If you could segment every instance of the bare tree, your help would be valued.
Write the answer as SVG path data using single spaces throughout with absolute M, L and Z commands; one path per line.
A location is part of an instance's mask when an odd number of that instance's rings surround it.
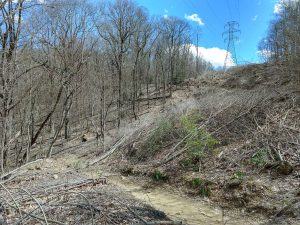
M 114 3 L 109 3 L 103 13 L 104 20 L 97 23 L 97 27 L 98 33 L 101 37 L 106 42 L 108 49 L 111 53 L 112 59 L 111 58 L 112 63 L 116 70 L 118 82 L 118 102 L 117 106 L 118 114 L 118 127 L 120 127 L 122 112 L 121 113 L 123 103 L 122 98 L 123 90 L 122 88 L 123 84 L 122 84 L 124 73 L 124 64 L 125 56 L 128 51 L 130 47 L 130 40 L 133 34 L 135 33 L 139 23 L 138 13 L 140 12 L 132 1 L 128 0 L 116 0 Z
M 163 38 L 166 45 L 166 49 L 168 58 L 168 75 L 170 87 L 169 88 L 170 96 L 172 93 L 172 85 L 177 83 L 176 82 L 177 78 L 175 75 L 175 66 L 176 58 L 178 58 L 178 55 L 182 46 L 189 43 L 187 38 L 189 34 L 189 27 L 188 23 L 175 17 L 168 17 L 162 19 L 161 34 Z
M 149 40 L 152 34 L 152 27 L 148 20 L 147 16 L 143 10 L 139 9 L 138 11 L 137 9 L 136 15 L 139 19 L 136 30 L 133 34 L 132 40 L 132 44 L 133 64 L 131 73 L 132 77 L 132 92 L 131 96 L 132 108 L 132 112 L 134 116 L 135 119 L 137 119 L 136 107 L 136 103 L 139 96 L 139 92 L 141 92 L 141 85 L 143 81 L 142 78 L 142 71 L 141 67 L 142 63 L 141 63 L 143 58 L 148 56 L 145 54 L 145 50 L 146 46 L 150 40 Z
M 97 3 L 86 0 L 54 0 L 44 2 L 20 0 L 0 0 L 0 48 L 0 130 L 1 150 L 0 154 L 1 172 L 13 162 L 17 165 L 30 161 L 36 154 L 51 156 L 57 140 L 88 132 L 91 125 L 95 130 L 98 146 L 101 140 L 103 150 L 105 146 L 105 135 L 108 130 L 120 126 L 122 117 L 137 118 L 145 100 L 149 108 L 151 99 L 171 97 L 173 87 L 193 74 L 195 58 L 190 52 L 189 37 L 189 27 L 187 23 L 175 17 L 152 19 L 144 9 L 131 0 L 118 0 L 103 2 L 96 7 Z M 298 47 L 290 43 L 299 43 L 298 39 L 286 37 L 285 51 L 297 52 Z M 295 12 L 287 14 L 287 18 L 298 18 Z M 47 151 L 37 152 L 37 146 Z M 288 29 L 292 36 L 297 34 Z M 155 93 L 154 97 L 150 95 L 151 91 Z M 282 34 L 278 31 L 278 37 Z
M 300 37 L 299 33 L 300 29 L 300 1 L 281 1 L 282 8 L 278 16 L 270 23 L 268 34 L 259 44 L 259 49 L 266 61 L 279 61 L 284 62 L 289 73 L 300 73 L 297 65 L 300 57 Z M 294 72 L 292 70 L 293 68 Z
M 32 70 L 40 66 L 40 64 L 26 64 L 27 61 L 26 52 L 21 51 L 20 47 L 27 47 L 24 43 L 20 44 L 22 22 L 23 18 L 23 12 L 25 8 L 25 0 L 20 0 L 16 1 L 11 0 L 1 1 L 0 6 L 1 15 L 0 18 L 0 43 L 1 47 L 0 56 L 0 65 L 1 69 L 0 74 L 0 96 L 1 110 L 0 114 L 2 131 L 1 136 L 1 152 L 0 156 L 1 164 L 1 171 L 3 172 L 5 165 L 7 164 L 8 154 L 11 142 L 17 137 L 13 134 L 20 132 L 14 128 L 15 124 L 14 118 L 16 113 L 16 109 L 28 94 L 34 89 L 33 85 L 28 86 L 20 84 L 26 84 L 26 75 Z
M 80 85 L 81 77 L 89 55 L 89 51 L 85 48 L 88 36 L 91 28 L 90 26 L 89 17 L 91 12 L 88 4 L 82 0 L 71 1 L 59 0 L 61 1 L 56 1 L 44 8 L 44 25 L 36 37 L 40 43 L 44 51 L 43 57 L 47 58 L 48 64 L 45 66 L 49 73 L 57 79 L 59 88 L 55 103 L 39 130 L 43 128 L 55 111 L 59 103 L 61 98 L 63 98 L 62 105 L 62 111 L 59 122 L 49 149 L 46 156 L 51 157 L 53 145 L 57 139 L 62 128 L 64 127 L 64 138 L 67 139 L 69 135 L 68 129 L 69 119 L 69 112 L 71 108 L 73 96 Z M 32 140 L 35 141 L 36 137 Z

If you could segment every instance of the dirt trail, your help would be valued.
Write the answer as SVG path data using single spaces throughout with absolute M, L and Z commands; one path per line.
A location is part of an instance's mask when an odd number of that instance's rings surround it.
M 113 176 L 108 180 L 112 183 L 121 189 L 132 194 L 135 198 L 144 202 L 145 203 L 150 205 L 156 209 L 165 212 L 167 216 L 173 220 L 177 221 L 181 221 L 189 225 L 197 225 L 201 224 L 210 225 L 226 224 L 229 225 L 252 224 L 254 225 L 259 224 L 263 224 L 263 220 L 256 218 L 244 218 L 240 211 L 235 216 L 233 212 L 225 212 L 224 216 L 222 216 L 222 210 L 219 208 L 212 205 L 208 202 L 204 200 L 194 199 L 189 198 L 180 196 L 180 194 L 169 191 L 161 188 L 157 188 L 145 189 L 132 181 L 126 177 Z
M 231 213 L 233 212 L 225 212 L 225 216 L 222 216 L 222 210 L 203 199 L 192 199 L 186 196 L 181 196 L 180 193 L 158 187 L 154 187 L 150 189 L 143 188 L 141 184 L 138 184 L 127 177 L 122 177 L 118 175 L 111 175 L 108 171 L 107 175 L 108 181 L 107 189 L 115 190 L 114 193 L 119 193 L 116 195 L 131 195 L 137 200 L 139 200 L 146 204 L 151 206 L 155 209 L 163 212 L 171 219 L 175 221 L 181 221 L 187 225 L 224 225 L 222 224 L 233 225 L 247 224 L 251 225 L 262 224 L 262 221 L 257 218 L 245 218 L 241 212 Z M 46 159 L 31 165 L 24 170 L 29 178 L 33 176 L 35 177 L 34 181 L 29 179 L 31 181 L 19 181 L 32 191 L 36 189 L 42 189 L 46 187 L 53 186 L 60 184 L 69 183 L 76 181 L 99 177 L 99 174 L 106 174 L 104 167 L 90 168 L 86 168 L 84 159 L 80 159 L 75 155 L 66 154 L 57 157 L 54 159 Z M 103 186 L 99 190 L 103 190 Z M 30 187 L 34 188 L 31 190 Z

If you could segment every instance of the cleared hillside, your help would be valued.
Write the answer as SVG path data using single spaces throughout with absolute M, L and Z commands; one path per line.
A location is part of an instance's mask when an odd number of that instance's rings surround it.
M 111 129 L 106 139 L 106 151 L 99 150 L 94 132 L 86 134 L 87 142 L 81 142 L 81 136 L 75 136 L 69 141 L 59 140 L 54 149 L 54 158 L 39 160 L 4 176 L 1 184 L 5 191 L 0 193 L 1 199 L 12 199 L 4 204 L 10 211 L 3 214 L 10 223 L 24 221 L 34 224 L 46 220 L 51 224 L 122 224 L 149 223 L 164 220 L 166 224 L 171 224 L 168 218 L 190 224 L 197 224 L 197 220 L 210 224 L 242 224 L 299 224 L 299 213 L 300 127 L 300 105 L 299 85 L 293 77 L 280 74 L 273 65 L 250 65 L 230 70 L 226 74 L 214 72 L 200 78 L 186 80 L 182 85 L 175 87 L 171 98 L 153 100 L 153 104 L 139 115 L 138 120 L 127 118 L 120 129 Z M 173 201 L 180 205 L 206 211 L 200 216 L 193 219 L 191 215 L 173 205 Z M 34 152 L 44 152 L 43 148 L 35 148 Z M 161 201 L 154 197 L 161 195 Z M 152 207 L 159 207 L 159 212 Z

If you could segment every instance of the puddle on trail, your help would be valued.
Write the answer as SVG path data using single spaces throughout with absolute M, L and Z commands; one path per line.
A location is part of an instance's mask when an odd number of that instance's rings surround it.
M 262 221 L 258 218 L 247 218 L 242 215 L 237 213 L 233 216 L 231 211 L 230 216 L 225 215 L 222 222 L 222 209 L 214 207 L 206 201 L 196 200 L 189 198 L 180 196 L 180 195 L 167 190 L 161 189 L 163 188 L 145 189 L 137 184 L 135 184 L 126 177 L 114 176 L 110 178 L 111 183 L 124 190 L 132 194 L 136 199 L 140 200 L 145 203 L 150 205 L 156 209 L 162 211 L 171 219 L 175 221 L 181 221 L 185 224 L 190 225 L 220 225 L 224 224 L 229 225 L 236 225 L 247 224 L 251 225 L 262 224 Z

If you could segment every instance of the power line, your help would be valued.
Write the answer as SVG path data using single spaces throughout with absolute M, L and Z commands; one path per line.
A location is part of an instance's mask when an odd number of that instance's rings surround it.
M 218 35 L 212 30 L 216 30 L 212 25 L 208 25 L 206 22 L 208 21 L 205 20 L 205 26 L 208 30 L 213 36 L 215 39 Z M 196 11 L 194 10 L 200 11 L 196 9 L 199 8 L 195 6 L 192 1 L 187 1 L 189 0 L 185 1 L 184 1 L 186 5 L 191 11 Z
M 240 2 L 241 1 L 237 0 L 237 4 L 238 18 L 238 22 L 240 23 L 241 22 L 240 11 Z
M 237 33 L 241 33 L 241 31 L 239 29 L 239 23 L 235 21 L 229 21 L 231 22 L 227 22 L 227 24 L 223 27 L 227 30 L 224 32 L 223 33 L 223 37 L 226 36 L 224 39 L 225 42 L 227 42 L 227 50 L 225 59 L 224 64 L 224 68 L 223 66 L 224 71 L 226 70 L 229 63 L 229 53 L 231 53 L 232 59 L 235 64 L 238 64 L 237 57 L 236 58 L 235 41 L 237 41 L 238 40 Z
M 207 4 L 211 12 L 212 12 L 219 22 L 223 21 L 220 19 L 220 18 L 215 12 L 213 8 L 213 6 L 212 8 L 209 2 L 209 0 L 205 2 L 207 3 Z
M 231 21 L 233 17 L 232 18 L 232 14 L 229 2 L 230 1 L 226 0 L 227 7 L 229 12 L 230 17 Z
M 186 2 L 189 4 L 187 4 L 188 6 L 191 11 L 196 11 L 194 10 L 199 11 L 197 6 L 195 5 L 194 4 L 192 1 L 187 0 Z M 214 31 L 214 27 L 212 25 L 212 27 Z M 205 24 L 206 26 L 208 25 L 206 24 Z

